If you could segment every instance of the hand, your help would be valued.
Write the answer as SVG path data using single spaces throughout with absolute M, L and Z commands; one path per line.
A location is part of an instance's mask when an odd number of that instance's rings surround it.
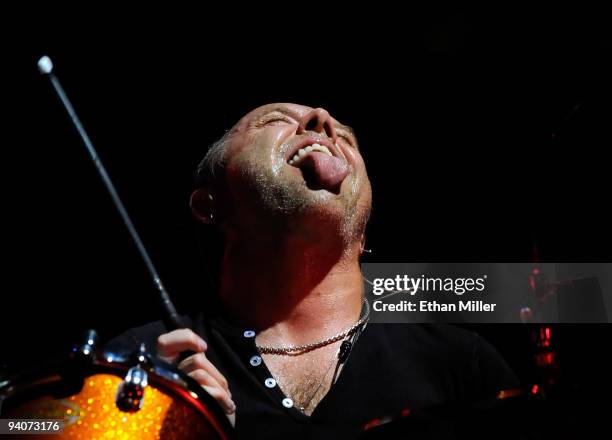
M 160 358 L 170 363 L 175 363 L 178 359 L 181 352 L 187 351 L 191 351 L 196 353 L 183 360 L 178 364 L 178 368 L 191 377 L 203 387 L 219 404 L 228 415 L 235 413 L 236 407 L 231 397 L 227 380 L 212 363 L 208 360 L 205 354 L 207 347 L 207 343 L 190 329 L 179 329 L 159 336 L 157 343 L 157 353 Z

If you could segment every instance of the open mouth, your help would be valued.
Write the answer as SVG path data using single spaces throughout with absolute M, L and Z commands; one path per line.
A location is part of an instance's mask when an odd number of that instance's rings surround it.
M 305 143 L 295 149 L 287 160 L 288 164 L 301 170 L 304 179 L 307 187 L 312 190 L 326 190 L 334 193 L 339 194 L 341 185 L 350 170 L 347 161 L 339 155 L 338 147 L 332 144 L 324 145 L 324 140 L 320 143 L 308 139 Z
M 300 148 L 294 156 L 288 160 L 288 164 L 298 167 L 305 157 L 314 152 L 319 152 L 324 153 L 334 158 L 334 156 L 328 147 L 319 144 L 315 143 L 304 148 Z

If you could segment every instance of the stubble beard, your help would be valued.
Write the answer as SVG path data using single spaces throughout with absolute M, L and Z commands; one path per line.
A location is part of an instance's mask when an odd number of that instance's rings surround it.
M 243 178 L 248 184 L 248 189 L 255 209 L 259 210 L 263 222 L 283 234 L 308 233 L 312 232 L 312 224 L 317 221 L 325 226 L 316 230 L 325 230 L 325 236 L 320 238 L 337 239 L 347 248 L 360 239 L 369 218 L 370 210 L 369 201 L 366 207 L 359 203 L 358 190 L 351 177 L 353 173 L 349 174 L 349 189 L 338 195 L 332 195 L 323 190 L 313 191 L 308 188 L 305 181 L 298 181 L 283 174 L 283 166 L 269 168 L 256 161 L 252 161 L 243 168 Z

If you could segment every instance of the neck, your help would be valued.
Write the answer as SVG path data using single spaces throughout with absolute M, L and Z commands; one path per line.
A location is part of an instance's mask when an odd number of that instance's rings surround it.
M 361 309 L 363 293 L 362 278 L 359 263 L 359 242 L 346 246 L 339 240 L 314 240 L 310 237 L 282 237 L 261 235 L 249 240 L 227 239 L 221 278 L 220 299 L 232 318 L 244 325 L 257 330 L 259 343 L 273 345 L 300 345 L 343 331 L 358 320 Z

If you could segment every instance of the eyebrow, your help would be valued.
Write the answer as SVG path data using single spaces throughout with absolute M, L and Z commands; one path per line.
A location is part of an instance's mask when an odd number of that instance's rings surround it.
M 356 139 L 356 135 L 354 130 L 352 127 L 339 123 L 335 123 L 337 124 L 334 124 L 336 129 L 337 128 L 340 129 L 346 132 L 351 135 L 354 139 Z
M 259 117 L 260 118 L 264 117 L 272 113 L 276 112 L 281 113 L 287 116 L 289 116 L 295 119 L 299 119 L 299 115 L 296 113 L 286 108 L 282 107 L 276 107 L 262 113 Z
M 268 115 L 271 113 L 277 112 L 293 118 L 299 120 L 300 116 L 295 112 L 286 108 L 282 107 L 275 107 L 261 114 L 258 118 L 259 119 Z M 357 141 L 357 137 L 353 128 L 336 121 L 334 125 L 335 128 L 342 130 L 346 132 L 350 135 Z

